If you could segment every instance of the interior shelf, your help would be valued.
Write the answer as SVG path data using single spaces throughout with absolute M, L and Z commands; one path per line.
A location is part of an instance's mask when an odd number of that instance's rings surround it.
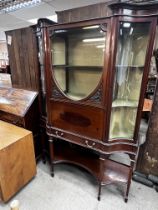
M 88 68 L 93 69 L 99 69 L 99 70 L 103 68 L 102 66 L 91 66 L 77 65 L 53 65 L 53 67 L 58 68 L 85 68 L 90 69 Z
M 116 67 L 121 68 L 136 68 L 143 69 L 144 67 L 145 66 L 135 65 L 116 65 Z
M 126 131 L 127 132 L 119 131 L 117 133 L 113 134 L 113 132 L 110 136 L 110 139 L 113 139 L 111 140 L 116 139 L 132 139 L 133 137 L 133 133 L 128 132 Z
M 132 100 L 125 100 L 117 99 L 112 102 L 112 106 L 113 108 L 118 107 L 126 107 L 137 108 L 138 106 L 138 101 Z

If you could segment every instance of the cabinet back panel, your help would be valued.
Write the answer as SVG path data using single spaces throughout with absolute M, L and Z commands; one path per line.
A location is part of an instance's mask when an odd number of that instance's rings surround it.
M 103 110 L 100 109 L 95 107 L 96 108 L 90 107 L 82 107 L 78 105 L 68 104 L 60 102 L 56 102 L 52 104 L 51 109 L 51 120 L 50 118 L 51 124 L 55 127 L 71 132 L 75 133 L 92 138 L 102 140 L 102 137 L 104 120 L 103 115 L 104 117 Z

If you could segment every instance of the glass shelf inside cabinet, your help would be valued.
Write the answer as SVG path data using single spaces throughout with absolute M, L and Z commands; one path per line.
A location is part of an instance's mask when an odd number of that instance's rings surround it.
M 51 38 L 52 60 L 52 74 L 55 80 L 57 85 L 63 92 L 67 97 L 73 100 L 80 100 L 85 98 L 93 92 L 99 83 L 101 78 L 102 74 L 104 59 L 104 55 L 106 40 L 106 32 L 101 29 L 100 25 L 93 25 L 93 26 L 74 28 L 63 30 L 55 30 Z
M 133 140 L 135 127 L 140 94 L 143 74 L 145 62 L 146 52 L 148 43 L 149 33 L 150 24 L 145 22 L 141 23 L 120 22 L 116 60 L 115 70 L 115 74 L 113 86 L 112 107 L 110 125 L 110 133 L 109 140 L 120 139 L 124 139 Z

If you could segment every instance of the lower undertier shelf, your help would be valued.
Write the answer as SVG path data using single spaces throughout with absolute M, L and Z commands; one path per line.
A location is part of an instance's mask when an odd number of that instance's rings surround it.
M 77 146 L 76 145 L 63 142 L 60 142 L 60 144 L 55 144 L 54 151 L 54 159 L 53 163 L 55 164 L 60 163 L 69 163 L 75 165 L 76 165 L 85 169 L 89 172 L 95 177 L 98 182 L 99 186 L 104 185 L 119 183 L 125 184 L 125 186 L 127 186 L 129 178 L 131 175 L 131 167 L 114 161 L 109 159 L 103 159 L 99 157 L 99 155 L 94 152 L 94 151 Z M 100 199 L 99 195 L 97 199 Z

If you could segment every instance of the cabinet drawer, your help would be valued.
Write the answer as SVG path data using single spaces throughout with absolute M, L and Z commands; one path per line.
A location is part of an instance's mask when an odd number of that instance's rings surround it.
M 9 123 L 11 123 L 18 126 L 23 127 L 23 122 L 22 118 L 11 114 L 5 113 L 0 111 L 0 119 Z
M 53 136 L 58 138 L 61 139 L 68 141 L 72 143 L 80 145 L 85 147 L 88 148 L 96 150 L 100 150 L 100 143 L 95 141 L 96 140 L 89 139 L 85 137 L 81 136 L 77 134 L 72 133 L 63 131 L 64 130 L 52 129 L 51 128 L 51 133 Z

